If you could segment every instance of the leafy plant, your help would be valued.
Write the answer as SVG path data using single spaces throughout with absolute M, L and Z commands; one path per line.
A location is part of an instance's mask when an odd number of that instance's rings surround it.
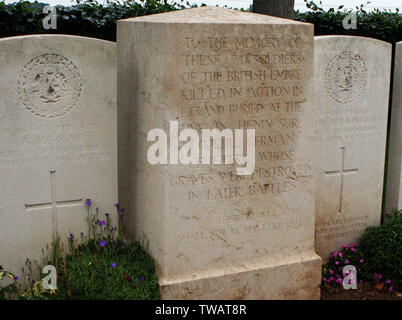
M 46 289 L 43 285 L 43 280 L 41 280 L 34 282 L 30 287 L 24 290 L 21 294 L 20 299 L 29 300 L 47 300 L 51 299 L 51 296 L 56 294 L 56 289 L 52 288 Z
M 82 233 L 76 238 L 71 232 L 67 238 L 67 244 L 58 236 L 43 252 L 42 266 L 53 265 L 57 271 L 57 288 L 45 289 L 43 280 L 35 281 L 42 269 L 38 264 L 39 272 L 35 273 L 33 265 L 28 258 L 25 263 L 24 277 L 29 287 L 20 292 L 15 284 L 16 276 L 0 268 L 0 281 L 6 277 L 15 281 L 10 285 L 0 289 L 0 299 L 49 300 L 73 299 L 80 300 L 107 299 L 160 299 L 159 288 L 153 259 L 142 249 L 139 243 L 130 243 L 127 239 L 125 224 L 126 211 L 117 202 L 114 206 L 116 210 L 115 217 L 109 213 L 99 216 L 99 210 L 95 207 L 90 199 L 86 199 L 88 230 L 87 234 Z
M 12 283 L 6 286 L 2 287 L 0 287 L 0 300 L 4 300 L 7 298 L 14 297 L 19 292 L 15 283 L 18 279 L 19 278 L 12 273 L 5 270 L 4 270 L 2 266 L 0 266 L 0 281 L 1 281 L 8 278 L 9 279 L 13 281 Z
M 347 275 L 342 273 L 344 266 L 349 265 L 355 266 L 357 270 L 357 276 L 360 282 L 368 282 L 375 283 L 377 288 L 381 289 L 385 288 L 391 291 L 402 288 L 402 211 L 394 213 L 383 225 L 367 228 L 360 239 L 359 243 L 345 244 L 340 252 L 334 251 L 329 258 L 328 262 L 323 265 L 323 282 L 331 284 L 335 284 L 342 285 L 344 277 Z
M 302 12 L 297 11 L 293 19 L 314 24 L 315 35 L 347 35 L 369 37 L 393 43 L 397 42 L 402 40 L 402 18 L 397 8 L 395 12 L 389 10 L 381 9 L 376 9 L 369 12 L 365 10 L 365 5 L 356 6 L 354 12 L 357 17 L 357 29 L 345 29 L 343 26 L 343 21 L 353 10 L 347 10 L 342 6 L 336 8 L 331 8 L 326 12 L 322 7 L 322 2 L 317 3 L 313 1 L 309 1 L 305 0 L 306 6 L 313 11 Z
M 122 241 L 99 241 L 91 240 L 77 247 L 73 254 L 67 256 L 62 267 L 57 268 L 59 271 L 57 296 L 54 299 L 120 299 L 159 299 L 159 293 L 158 280 L 155 274 L 154 263 L 151 257 L 144 252 L 138 243 L 131 244 L 127 244 Z
M 398 289 L 402 289 L 402 211 L 394 213 L 383 225 L 376 227 L 370 227 L 365 231 L 360 240 L 361 249 L 367 262 L 366 268 L 367 276 L 370 276 L 380 280 L 392 279 L 393 286 Z
M 43 8 L 47 4 L 36 2 L 22 1 L 10 4 L 5 4 L 5 2 L 0 0 L 0 37 L 4 37 L 31 34 L 67 34 L 85 36 L 114 41 L 116 40 L 116 20 L 181 9 L 185 7 L 182 3 L 170 3 L 166 0 L 151 0 L 137 1 L 133 0 L 113 1 L 107 1 L 105 5 L 100 4 L 96 1 L 77 1 L 76 5 L 65 7 L 60 5 L 56 6 L 57 14 L 57 30 L 47 30 L 43 28 L 42 21 L 47 14 L 42 13 Z
M 32 34 L 67 34 L 91 37 L 113 41 L 116 41 L 116 20 L 183 9 L 198 6 L 187 1 L 169 2 L 165 0 L 149 0 L 137 1 L 133 0 L 113 1 L 107 1 L 104 6 L 95 1 L 77 2 L 77 4 L 69 7 L 57 6 L 57 30 L 45 30 L 42 25 L 42 21 L 46 14 L 42 13 L 44 3 L 24 1 L 8 4 L 0 0 L 0 37 L 5 37 Z M 355 11 L 357 15 L 357 29 L 344 30 L 342 21 L 352 11 L 343 9 L 343 6 L 325 11 L 320 1 L 317 5 L 314 1 L 306 1 L 306 6 L 312 10 L 304 13 L 296 11 L 293 19 L 305 22 L 313 23 L 315 28 L 315 35 L 350 35 L 370 37 L 393 43 L 402 40 L 402 18 L 398 11 L 394 12 L 378 9 L 371 12 L 366 11 L 364 5 L 357 6 Z

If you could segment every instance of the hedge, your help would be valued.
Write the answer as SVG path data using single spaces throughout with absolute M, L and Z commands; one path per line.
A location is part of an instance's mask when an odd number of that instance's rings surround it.
M 47 15 L 42 12 L 45 3 L 23 1 L 10 4 L 6 4 L 0 0 L 0 37 L 6 37 L 30 34 L 37 34 L 52 33 L 78 35 L 114 41 L 116 40 L 116 21 L 120 19 L 170 11 L 197 6 L 188 2 L 168 2 L 164 0 L 145 0 L 141 1 L 125 0 L 121 2 L 109 2 L 104 6 L 95 2 L 79 3 L 69 7 L 57 6 L 57 30 L 45 30 L 42 25 L 42 20 Z M 295 12 L 294 19 L 315 24 L 315 35 L 341 34 L 371 37 L 393 43 L 402 41 L 402 16 L 397 12 L 391 12 L 384 10 L 376 10 L 372 12 L 366 12 L 363 6 L 357 7 L 358 24 L 356 29 L 345 30 L 342 25 L 343 20 L 349 13 L 341 8 L 332 9 L 325 11 L 312 1 L 306 1 L 308 6 L 313 10 L 305 13 Z

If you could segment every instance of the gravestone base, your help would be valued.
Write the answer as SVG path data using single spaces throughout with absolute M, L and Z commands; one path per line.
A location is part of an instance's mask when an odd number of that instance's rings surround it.
M 314 254 L 290 262 L 257 266 L 253 269 L 233 270 L 228 270 L 219 274 L 211 274 L 191 279 L 172 280 L 164 279 L 160 279 L 160 284 L 161 298 L 165 300 L 180 299 L 184 299 L 219 300 L 223 299 L 234 300 L 251 299 L 262 300 L 311 300 L 320 298 L 320 273 L 316 271 L 321 267 L 321 259 Z

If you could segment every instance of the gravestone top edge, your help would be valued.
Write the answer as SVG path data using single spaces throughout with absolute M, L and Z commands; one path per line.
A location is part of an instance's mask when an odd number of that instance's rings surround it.
M 31 34 L 33 35 L 28 35 L 16 36 L 0 38 L 0 42 L 15 40 L 15 41 L 20 40 L 26 40 L 24 39 L 31 40 L 31 39 L 38 40 L 58 40 L 69 39 L 79 41 L 91 41 L 99 43 L 103 43 L 106 45 L 110 45 L 115 46 L 116 44 L 115 42 L 96 38 L 80 36 L 73 35 L 59 34 Z
M 392 44 L 388 42 L 369 37 L 354 36 L 346 35 L 325 35 L 323 36 L 314 36 L 314 40 L 317 41 L 335 39 L 340 39 L 338 40 L 346 39 L 352 41 L 368 41 L 379 44 L 383 44 L 386 47 L 392 47 Z
M 208 6 L 197 8 L 191 8 L 168 12 L 153 14 L 145 16 L 124 19 L 118 20 L 118 23 L 146 22 L 155 23 L 176 23 L 213 24 L 261 24 L 306 25 L 311 25 L 313 24 L 298 21 L 250 12 L 246 12 L 225 8 Z

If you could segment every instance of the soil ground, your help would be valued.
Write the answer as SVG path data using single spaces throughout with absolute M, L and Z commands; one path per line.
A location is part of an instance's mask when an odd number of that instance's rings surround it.
M 402 300 L 402 293 L 394 291 L 390 292 L 385 289 L 379 290 L 376 289 L 373 284 L 366 283 L 362 284 L 358 284 L 357 289 L 353 290 L 353 289 L 346 290 L 341 286 L 336 286 L 322 283 L 321 288 L 321 300 Z

